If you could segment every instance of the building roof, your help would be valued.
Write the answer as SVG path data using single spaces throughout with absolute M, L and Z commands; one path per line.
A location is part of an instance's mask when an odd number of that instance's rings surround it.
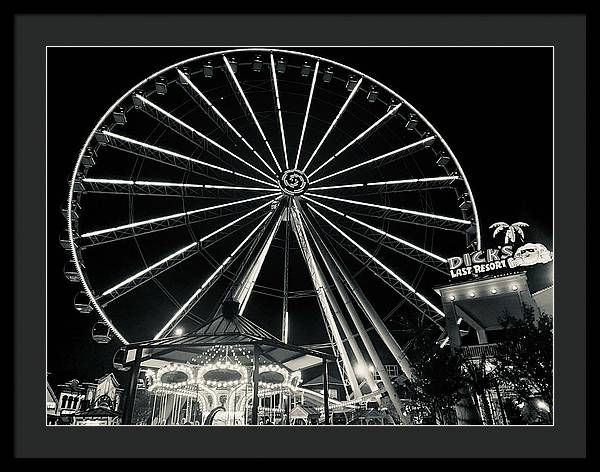
M 119 387 L 120 385 L 116 378 L 112 372 L 110 372 L 95 380 L 97 381 L 96 382 L 96 386 L 102 383 L 107 377 L 109 377 L 115 387 Z
M 135 357 L 135 349 L 143 348 L 143 362 L 152 359 L 168 362 L 188 362 L 196 355 L 216 345 L 243 346 L 258 346 L 262 352 L 262 356 L 270 362 L 281 364 L 293 371 L 310 367 L 321 363 L 322 359 L 335 360 L 334 355 L 299 346 L 284 343 L 268 332 L 243 316 L 237 315 L 230 317 L 220 315 L 209 321 L 191 333 L 181 336 L 174 336 L 128 344 L 125 348 L 127 349 L 127 363 L 131 363 Z M 247 362 L 253 362 L 249 358 Z
M 548 315 L 553 316 L 554 312 L 554 304 L 553 297 L 554 299 L 553 290 L 553 285 L 549 286 L 532 294 L 533 297 L 541 312 L 545 313 Z
M 302 384 L 303 387 L 318 387 L 316 386 L 323 387 L 323 375 L 321 374 L 307 381 Z M 329 386 L 343 386 L 343 382 L 338 378 L 328 375 L 328 382 Z
M 480 275 L 475 278 L 469 278 L 456 280 L 449 283 L 434 286 L 433 289 L 439 296 L 447 289 L 454 289 L 459 286 L 471 288 L 483 284 L 499 279 L 504 279 L 509 280 L 527 278 L 527 271 L 517 270 L 519 271 L 509 271 L 496 274 Z
M 52 401 L 57 404 L 58 402 L 58 400 L 55 393 L 50 385 L 48 381 L 46 382 L 47 386 L 47 392 L 46 401 L 49 401 L 48 398 L 49 395 L 51 400 Z
M 318 409 L 312 406 L 308 405 L 296 405 L 290 413 L 290 418 L 299 418 L 318 417 L 321 415 Z
M 465 314 L 486 329 L 495 329 L 501 327 L 500 320 L 502 316 L 507 313 L 517 317 L 522 311 L 522 301 L 518 294 L 514 293 L 503 294 L 492 297 L 484 297 L 476 299 L 467 299 L 454 302 L 463 311 L 458 314 L 464 318 Z

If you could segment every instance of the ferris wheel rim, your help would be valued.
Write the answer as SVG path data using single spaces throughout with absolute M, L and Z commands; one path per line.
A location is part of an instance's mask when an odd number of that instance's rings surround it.
M 86 273 L 83 270 L 78 256 L 73 233 L 72 217 L 74 186 L 84 153 L 93 138 L 94 134 L 120 104 L 140 87 L 164 73 L 183 65 L 207 58 L 237 53 L 258 52 L 288 54 L 312 59 L 336 66 L 366 79 L 399 100 L 421 119 L 448 152 L 459 174 L 472 203 L 473 224 L 475 228 L 475 241 L 477 249 L 481 247 L 479 218 L 476 203 L 468 180 L 458 160 L 450 147 L 434 126 L 427 120 L 423 114 L 404 98 L 389 87 L 370 76 L 349 66 L 333 60 L 312 54 L 288 49 L 272 48 L 239 48 L 215 51 L 209 53 L 191 57 L 170 65 L 147 77 L 132 87 L 114 102 L 101 117 L 88 136 L 80 152 L 72 174 L 69 188 L 67 214 L 67 223 L 69 242 L 72 258 L 84 289 L 94 307 L 102 319 L 125 346 L 129 343 L 106 314 L 103 308 L 97 301 L 89 285 Z

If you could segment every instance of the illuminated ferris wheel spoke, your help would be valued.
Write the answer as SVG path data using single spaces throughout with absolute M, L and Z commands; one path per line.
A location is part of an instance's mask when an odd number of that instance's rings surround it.
M 274 182 L 277 182 L 273 177 L 267 174 L 242 158 L 215 141 L 179 119 L 141 95 L 135 95 L 136 98 L 166 118 L 168 123 L 173 122 L 182 127 L 195 136 L 201 139 L 200 140 L 208 143 L 252 169 L 264 177 Z
M 261 250 L 252 263 L 249 269 L 242 279 L 240 285 L 234 290 L 233 299 L 240 303 L 239 312 L 240 316 L 243 316 L 251 295 L 255 287 L 257 279 L 260 274 L 265 259 L 272 245 L 273 240 L 281 224 L 283 212 L 281 213 L 275 225 L 263 245 Z
M 306 170 L 331 132 L 335 127 L 341 117 L 359 89 L 363 80 L 362 76 L 355 85 L 345 102 L 342 106 L 337 115 L 332 122 L 320 141 L 302 170 L 302 172 L 306 172 Z
M 272 83 L 274 88 L 275 103 L 277 111 L 279 126 L 281 135 L 283 152 L 284 152 L 285 164 L 286 169 L 289 168 L 287 149 L 285 134 L 283 123 L 279 91 L 276 74 L 274 57 L 272 53 L 270 55 L 270 66 Z
M 221 231 L 230 227 L 236 224 L 240 221 L 262 209 L 268 206 L 272 206 L 275 202 L 279 201 L 281 197 L 280 196 L 258 207 L 244 215 L 227 224 L 221 228 L 212 232 L 207 235 L 203 236 L 199 241 L 205 244 L 208 240 Z
M 174 261 L 181 261 L 185 259 L 185 253 L 191 254 L 193 249 L 198 248 L 198 243 L 194 242 L 176 251 L 164 258 L 147 267 L 147 268 L 127 278 L 104 291 L 99 298 L 99 300 L 106 296 L 111 294 L 126 286 L 132 282 L 146 276 L 150 276 L 148 279 L 153 277 L 152 272 L 164 265 L 165 266 L 172 267 Z
M 311 187 L 311 191 L 327 191 L 341 189 L 370 189 L 377 187 L 379 191 L 394 192 L 398 192 L 420 190 L 426 190 L 442 188 L 453 188 L 452 184 L 461 179 L 456 175 L 438 177 L 406 179 L 385 181 L 361 183 L 355 183 L 339 185 L 335 185 L 316 187 Z
M 108 145 L 144 157 L 150 157 L 158 155 L 158 160 L 162 162 L 166 161 L 169 162 L 181 160 L 215 169 L 225 173 L 238 176 L 250 180 L 261 183 L 268 186 L 277 187 L 276 185 L 257 178 L 252 177 L 242 173 L 216 165 L 200 160 L 186 156 L 176 152 L 152 145 L 127 137 L 108 131 L 103 131 L 103 134 L 112 139 L 109 139 Z M 122 146 L 112 141 L 113 139 L 123 144 Z M 187 167 L 182 168 L 187 169 Z
M 138 234 L 137 230 L 141 228 L 146 230 L 142 232 L 150 232 L 188 223 L 191 216 L 196 215 L 255 201 L 272 197 L 273 193 L 268 195 L 260 196 L 246 199 L 207 207 L 189 211 L 176 213 L 132 223 L 94 231 L 88 232 L 81 235 L 82 238 L 95 238 L 107 235 L 111 241 L 120 237 Z M 258 208 L 263 208 L 267 203 Z
M 303 123 L 301 134 L 296 157 L 295 161 L 294 168 L 297 169 L 300 155 L 302 148 L 307 123 L 314 93 L 316 81 L 317 80 L 319 65 L 318 59 L 315 64 L 311 86 L 309 94 L 307 106 Z
M 372 232 L 385 237 L 404 247 L 400 251 L 397 245 L 391 245 L 387 244 L 386 246 L 405 255 L 439 270 L 445 271 L 447 259 L 414 244 L 410 242 L 374 226 L 313 199 L 305 196 L 304 198 L 312 203 L 322 207 L 359 225 L 364 228 L 368 229 Z M 359 233 L 369 239 L 377 241 L 379 239 L 374 237 L 369 233 L 365 233 L 364 230 Z M 415 251 L 419 253 L 415 255 Z
M 214 193 L 219 192 L 236 191 L 240 190 L 258 192 L 273 192 L 273 188 L 223 185 L 200 184 L 167 182 L 136 180 L 109 179 L 103 178 L 85 178 L 81 180 L 85 185 L 87 192 L 94 193 L 122 194 L 145 195 L 172 196 L 181 197 L 181 196 L 202 198 L 207 196 L 212 197 Z
M 354 165 L 312 181 L 313 184 L 326 180 L 339 175 L 365 166 L 382 160 L 391 157 L 397 158 L 404 157 L 430 146 L 436 138 L 435 136 L 429 136 L 409 145 L 397 149 Z
M 244 144 L 269 170 L 274 175 L 276 175 L 275 171 L 267 163 L 262 157 L 225 117 L 212 103 L 196 86 L 187 76 L 178 69 L 177 71 L 180 78 L 182 80 L 189 86 L 195 95 L 196 95 L 209 106 L 212 110 Z
M 309 203 L 308 206 L 311 210 L 328 224 L 367 257 L 374 262 L 390 276 L 398 282 L 404 287 L 404 295 L 408 301 L 414 304 L 414 297 L 417 297 L 420 301 L 424 303 L 434 312 L 441 317 L 445 316 L 443 312 L 436 306 L 428 300 L 407 282 L 371 253 L 365 249 L 358 243 L 336 225 L 328 219 L 311 205 Z
M 400 108 L 401 104 L 398 104 L 392 108 L 382 117 L 375 122 L 356 137 L 349 142 L 326 161 L 318 167 L 311 173 L 308 176 L 309 178 L 316 174 L 320 170 L 353 145 L 359 142 L 366 137 L 371 133 L 378 127 L 396 113 L 396 111 Z
M 315 327 L 329 341 L 313 349 L 331 349 L 351 405 L 395 390 L 384 373 L 377 381 L 355 373 L 368 371 L 371 363 L 379 373 L 385 370 L 367 333 L 374 330 L 406 373 L 408 360 L 401 349 L 420 328 L 444 331 L 443 313 L 424 294 L 423 283 L 438 272 L 447 273 L 445 254 L 468 252 L 479 245 L 479 223 L 475 204 L 465 173 L 440 134 L 411 104 L 380 82 L 348 66 L 309 54 L 265 48 L 248 48 L 207 53 L 169 66 L 131 87 L 107 109 L 85 141 L 71 177 L 68 201 L 62 210 L 67 218 L 68 235 L 60 239 L 73 261 L 64 268 L 66 277 L 79 280 L 84 289 L 74 304 L 83 313 L 95 308 L 105 331 L 127 344 L 119 323 L 130 328 L 123 333 L 138 339 L 145 322 L 164 346 L 175 342 L 174 333 L 189 332 L 224 313 L 220 304 L 208 311 L 200 308 L 209 296 L 239 301 L 238 316 L 243 316 L 265 296 L 273 301 L 276 329 L 285 342 L 293 342 L 295 326 L 304 322 L 293 301 L 310 297 L 318 303 L 326 325 Z M 379 280 L 399 305 L 382 319 L 370 303 L 371 287 L 364 291 L 343 264 L 351 258 Z M 149 317 L 144 298 L 152 289 L 167 297 L 172 309 Z M 359 153 L 364 144 L 387 143 L 397 124 L 410 136 L 403 144 L 390 144 L 376 152 Z M 288 278 L 296 269 L 295 262 L 309 266 L 310 285 L 289 290 Z M 385 322 L 392 312 L 416 316 L 419 321 L 391 334 Z M 112 278 L 94 275 L 99 260 L 119 264 L 131 263 Z M 183 295 L 169 292 L 195 268 L 201 270 Z M 372 176 L 392 167 L 394 162 L 409 165 L 408 175 Z M 270 258 L 279 256 L 284 277 L 271 274 Z M 299 139 L 292 134 L 290 111 L 297 110 Z M 129 242 L 141 258 L 122 259 Z M 400 413 L 407 406 L 394 396 L 392 403 Z M 363 376 L 373 393 L 363 396 Z M 124 311 L 116 299 L 138 308 Z M 308 121 L 324 123 L 317 133 Z M 225 285 L 229 286 L 225 294 L 212 292 Z M 283 224 L 289 231 L 287 241 L 282 239 Z M 179 142 L 192 150 L 177 152 Z M 184 114 L 181 98 L 192 114 Z M 96 286 L 96 280 L 109 280 L 104 286 Z M 130 112 L 129 100 L 140 113 Z
M 262 128 L 259 123 L 257 118 L 234 72 L 228 59 L 223 55 L 223 59 L 227 70 L 233 82 L 253 120 L 260 134 L 262 139 L 269 151 L 279 171 L 282 172 L 281 166 L 277 160 L 269 143 Z
M 424 224 L 435 226 L 446 229 L 451 229 L 463 231 L 465 225 L 471 226 L 472 222 L 467 220 L 445 216 L 418 211 L 364 202 L 349 199 L 310 193 L 306 193 L 305 196 L 335 201 L 350 205 L 361 207 L 370 208 L 383 211 L 387 215 L 394 215 L 387 217 L 390 219 L 407 222 L 407 223 Z
M 233 233 L 245 228 L 256 224 L 257 219 L 254 219 L 243 225 L 238 225 L 241 221 L 246 219 L 256 212 L 254 210 L 221 227 L 216 231 L 196 242 L 192 243 L 158 262 L 139 272 L 103 292 L 98 298 L 98 302 L 104 307 L 136 288 L 148 281 L 153 279 L 187 259 L 203 251 L 205 251 L 211 246 Z M 214 237 L 219 233 L 219 237 Z
M 154 337 L 155 340 L 161 338 L 169 329 L 173 327 L 189 312 L 208 290 L 224 272 L 229 265 L 233 262 L 242 249 L 254 235 L 265 223 L 273 213 L 272 209 L 263 219 L 248 235 L 223 261 L 211 274 L 183 305 L 179 308 L 171 318 L 159 332 Z

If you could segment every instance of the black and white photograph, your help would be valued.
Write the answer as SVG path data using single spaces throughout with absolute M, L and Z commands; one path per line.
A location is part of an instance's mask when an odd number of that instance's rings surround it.
M 49 425 L 243 426 L 250 425 L 545 425 L 553 423 L 553 247 L 552 48 L 264 48 L 210 49 L 200 48 L 48 48 L 48 144 L 49 280 L 47 419 Z M 90 76 L 71 67 L 89 60 L 102 65 Z
M 586 168 L 586 14 L 378 13 L 94 13 L 15 14 L 14 18 L 14 120 L 13 327 L 13 455 L 19 459 L 191 459 L 201 466 L 210 460 L 251 459 L 323 460 L 434 459 L 586 458 L 588 318 L 587 305 L 587 187 L 594 174 Z

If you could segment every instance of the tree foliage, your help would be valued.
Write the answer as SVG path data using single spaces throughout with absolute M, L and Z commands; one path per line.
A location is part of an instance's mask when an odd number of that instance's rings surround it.
M 553 324 L 550 316 L 543 314 L 536 318 L 531 308 L 525 307 L 525 316 L 523 320 L 518 319 L 506 314 L 501 319 L 502 326 L 506 329 L 507 336 L 505 342 L 498 344 L 498 351 L 494 361 L 496 367 L 495 373 L 499 380 L 506 385 L 510 386 L 521 401 L 528 402 L 533 396 L 539 396 L 552 410 L 553 398 Z
M 413 366 L 414 379 L 412 384 L 414 399 L 421 406 L 428 410 L 431 417 L 437 423 L 445 424 L 449 415 L 453 414 L 454 405 L 463 397 L 462 390 L 464 386 L 464 373 L 462 369 L 463 359 L 461 355 L 450 349 L 442 349 L 436 345 Z

